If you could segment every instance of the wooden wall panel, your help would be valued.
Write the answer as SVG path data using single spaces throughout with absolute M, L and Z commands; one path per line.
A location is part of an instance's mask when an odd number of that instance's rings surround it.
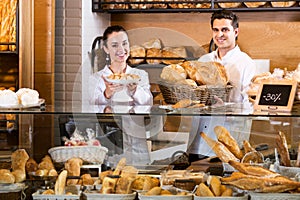
M 240 19 L 240 33 L 238 42 L 242 50 L 248 53 L 253 59 L 270 59 L 271 71 L 275 68 L 287 68 L 291 70 L 295 69 L 300 61 L 300 39 L 298 35 L 300 34 L 300 17 L 299 12 L 239 12 L 238 15 Z M 192 38 L 201 46 L 209 43 L 211 38 L 210 19 L 211 13 L 175 13 L 157 14 L 146 13 L 142 14 L 116 14 L 111 16 L 112 24 L 118 24 L 122 25 L 128 30 L 145 27 L 153 27 L 168 28 L 172 30 L 178 31 Z

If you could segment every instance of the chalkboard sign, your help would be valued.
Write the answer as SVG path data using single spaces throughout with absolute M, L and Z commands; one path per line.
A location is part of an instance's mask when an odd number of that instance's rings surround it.
M 274 81 L 262 82 L 259 89 L 258 95 L 256 98 L 254 108 L 256 110 L 282 111 L 291 111 L 295 96 L 296 91 L 297 83 L 296 81 L 285 80 L 283 81 Z

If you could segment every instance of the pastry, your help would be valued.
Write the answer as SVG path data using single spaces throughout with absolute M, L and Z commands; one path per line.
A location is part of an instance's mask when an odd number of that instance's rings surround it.
M 234 139 L 226 128 L 222 126 L 216 126 L 214 129 L 214 131 L 219 141 L 225 145 L 238 159 L 242 159 L 243 157 L 243 153 L 240 149 L 235 139 Z
M 11 172 L 15 178 L 15 183 L 19 183 L 25 181 L 26 177 L 26 172 L 22 170 L 18 169 L 19 170 L 15 170 Z
M 274 7 L 289 7 L 293 6 L 296 2 L 297 1 L 284 1 L 280 2 L 271 2 L 271 5 Z
M 94 181 L 90 174 L 84 174 L 81 176 L 82 184 L 83 185 L 93 185 L 94 183 Z
M 266 2 L 244 2 L 245 5 L 249 8 L 256 8 L 262 6 L 266 4 Z

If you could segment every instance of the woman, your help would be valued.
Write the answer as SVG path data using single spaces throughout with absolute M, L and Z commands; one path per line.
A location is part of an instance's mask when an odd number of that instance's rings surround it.
M 95 82 L 91 85 L 96 87 L 92 91 L 92 96 L 90 100 L 92 104 L 102 105 L 124 103 L 124 101 L 132 105 L 152 105 L 153 99 L 150 89 L 148 74 L 147 72 L 129 66 L 126 61 L 130 55 L 130 48 L 127 31 L 122 27 L 117 25 L 108 27 L 104 32 L 103 37 L 103 48 L 107 55 L 106 61 L 110 62 L 106 64 L 103 69 L 98 72 L 93 76 Z M 123 74 L 134 74 L 139 75 L 140 79 L 137 83 L 125 84 L 127 85 L 114 83 L 107 81 L 106 77 L 107 77 L 113 74 Z
M 92 81 L 96 81 L 89 84 L 92 88 L 92 96 L 90 99 L 90 104 L 102 105 L 107 107 L 111 107 L 112 111 L 116 113 L 120 112 L 124 112 L 124 107 L 139 106 L 150 107 L 153 103 L 153 98 L 150 89 L 148 74 L 146 71 L 130 67 L 126 62 L 130 54 L 130 47 L 127 33 L 123 27 L 117 25 L 108 27 L 104 32 L 103 37 L 103 48 L 107 55 L 107 61 L 111 61 L 105 64 L 103 69 L 93 75 Z M 115 156 L 120 157 L 125 157 L 128 163 L 148 163 L 150 159 L 148 149 L 146 137 L 146 128 L 144 118 L 143 116 L 136 115 L 122 115 L 123 148 L 123 154 Z M 137 83 L 123 84 L 114 83 L 107 81 L 107 77 L 114 74 L 133 74 L 138 75 L 140 79 Z M 113 156 L 111 160 L 118 160 Z M 131 106 L 123 106 L 124 104 Z M 153 123 L 157 123 L 155 119 Z

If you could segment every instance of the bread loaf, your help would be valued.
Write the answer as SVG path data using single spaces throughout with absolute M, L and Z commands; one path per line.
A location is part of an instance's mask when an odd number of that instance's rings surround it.
M 227 85 L 228 81 L 228 78 L 224 66 L 217 62 L 207 62 L 191 61 L 187 61 L 182 64 L 181 64 L 187 73 L 190 78 L 194 80 L 200 85 L 206 85 L 223 86 Z
M 14 176 L 9 170 L 5 169 L 0 169 L 0 183 L 5 183 L 10 184 L 15 182 L 15 178 Z
M 241 4 L 241 2 L 238 2 L 234 3 L 218 3 L 218 5 L 222 8 L 235 8 L 240 6 Z
M 159 64 L 163 61 L 160 59 L 155 59 L 153 57 L 157 57 L 158 58 L 162 57 L 162 53 L 161 49 L 155 48 L 149 48 L 151 49 L 147 49 L 146 52 L 146 62 L 149 64 Z M 154 59 L 150 59 L 152 58 L 153 58 Z
M 105 177 L 102 183 L 102 189 L 101 187 L 100 193 L 105 194 L 111 194 L 115 193 L 116 186 L 118 179 L 118 178 Z
M 14 170 L 12 173 L 15 178 L 15 183 L 19 183 L 25 181 L 26 177 L 26 172 L 22 170 L 18 169 L 19 170 Z
M 288 147 L 287 141 L 285 135 L 281 130 L 280 132 L 279 130 L 278 135 L 276 139 L 276 144 L 278 148 L 279 153 L 281 158 L 281 163 L 285 166 L 290 167 L 291 165 L 290 161 L 290 157 Z
M 165 66 L 162 71 L 160 75 L 161 78 L 167 81 L 172 82 L 177 82 L 183 80 L 185 80 L 187 78 L 187 74 L 183 67 L 177 64 L 173 64 L 171 65 Z
M 26 151 L 25 149 L 19 149 L 15 151 L 14 151 L 11 156 L 12 164 L 12 169 L 13 171 L 18 170 L 22 170 L 20 171 L 26 172 L 25 167 L 26 163 L 29 158 L 29 156 Z
M 130 52 L 130 56 L 129 60 L 130 64 L 137 65 L 135 64 L 139 64 L 143 62 L 144 62 L 144 57 L 146 57 L 146 51 L 144 47 L 137 45 L 133 45 L 132 47 L 131 45 Z M 131 57 L 143 57 L 140 59 L 135 59 Z
M 38 170 L 38 165 L 36 161 L 32 158 L 29 158 L 26 163 L 25 168 L 27 173 L 34 172 Z
M 67 170 L 68 174 L 68 176 L 80 176 L 80 169 L 83 163 L 82 159 L 78 158 L 72 158 L 68 160 L 67 161 L 65 164 L 65 169 Z M 73 185 L 77 184 L 78 180 L 79 179 L 70 179 L 68 180 L 67 181 L 67 185 Z
M 262 6 L 266 4 L 266 2 L 244 2 L 245 5 L 250 8 L 256 8 Z
M 54 165 L 50 156 L 49 155 L 45 155 L 42 159 L 43 160 L 39 163 L 38 168 L 38 169 L 43 170 L 45 169 L 49 171 L 49 170 L 54 169 L 55 169 Z
M 156 38 L 152 38 L 154 39 L 151 39 L 148 41 L 142 44 L 142 46 L 146 49 L 150 49 L 152 48 L 157 49 L 161 49 L 162 47 L 160 39 Z
M 296 2 L 297 1 L 285 1 L 281 2 L 271 2 L 271 5 L 274 7 L 289 7 L 293 6 Z
M 171 57 L 178 58 L 185 58 L 187 57 L 187 53 L 185 48 L 183 47 L 164 47 L 162 50 L 162 57 L 167 58 L 173 58 Z M 184 61 L 184 59 L 175 59 L 173 60 L 169 59 L 165 59 L 167 60 L 162 60 L 163 63 L 168 65 L 172 64 L 176 64 L 180 63 Z

